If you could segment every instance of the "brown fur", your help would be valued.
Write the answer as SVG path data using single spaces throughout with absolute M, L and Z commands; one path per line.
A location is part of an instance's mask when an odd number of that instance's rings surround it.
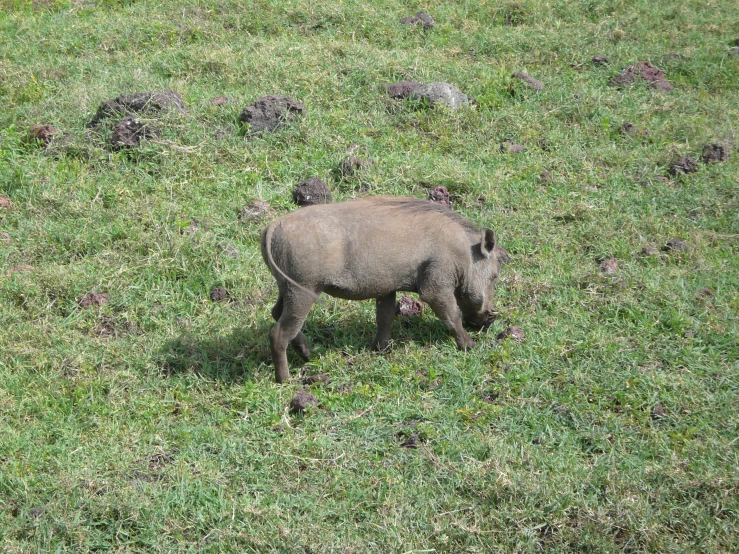
M 288 379 L 286 348 L 289 342 L 305 360 L 309 357 L 308 343 L 300 330 L 310 308 L 322 292 L 340 298 L 355 300 L 375 298 L 378 330 L 372 347 L 386 349 L 394 315 L 396 291 L 417 292 L 454 334 L 459 348 L 466 349 L 475 345 L 462 326 L 462 319 L 479 326 L 489 323 L 492 317 L 492 298 L 499 267 L 493 232 L 489 229 L 480 229 L 460 215 L 426 200 L 392 197 L 370 197 L 348 202 L 304 207 L 273 222 L 262 233 L 262 255 L 278 283 L 279 297 L 272 313 L 277 323 L 269 333 L 277 382 Z

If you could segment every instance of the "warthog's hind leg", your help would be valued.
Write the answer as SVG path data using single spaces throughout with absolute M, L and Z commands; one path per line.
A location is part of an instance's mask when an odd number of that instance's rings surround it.
M 289 373 L 286 350 L 288 344 L 292 343 L 300 353 L 307 354 L 307 341 L 300 331 L 307 315 L 314 302 L 312 297 L 304 293 L 291 291 L 291 294 L 281 295 L 282 303 L 282 310 L 275 326 L 271 329 L 269 334 L 272 356 L 275 369 L 275 375 L 277 383 L 282 383 L 289 379 Z M 275 308 L 273 315 L 277 312 Z
M 290 343 L 300 357 L 305 361 L 309 361 L 310 357 L 310 349 L 307 340 L 302 331 L 299 331 L 295 338 Z M 272 310 L 272 316 L 277 322 L 280 318 L 283 310 L 283 295 L 280 294 L 276 303 Z

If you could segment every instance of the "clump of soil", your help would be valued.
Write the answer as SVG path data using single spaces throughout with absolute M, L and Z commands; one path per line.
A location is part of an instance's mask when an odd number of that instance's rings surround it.
M 88 308 L 92 306 L 100 306 L 109 302 L 110 298 L 109 293 L 102 293 L 88 292 L 78 299 L 78 305 L 82 308 Z
M 387 92 L 390 97 L 394 99 L 405 99 L 410 98 L 415 90 L 422 86 L 421 83 L 414 81 L 401 81 L 392 84 L 387 87 Z
M 273 214 L 274 210 L 267 201 L 254 201 L 249 205 L 244 207 L 239 214 L 238 217 L 241 221 L 254 222 L 261 220 L 267 216 Z
M 27 264 L 22 264 L 11 267 L 9 270 L 9 273 L 12 274 L 16 272 L 31 272 L 35 271 L 35 267 L 32 266 Z
M 671 163 L 668 172 L 671 176 L 675 177 L 679 175 L 684 175 L 696 172 L 698 168 L 698 164 L 696 158 L 684 156 Z
M 610 62 L 609 58 L 603 55 L 596 55 L 591 60 L 594 65 L 606 65 Z
M 440 204 L 450 209 L 451 209 L 451 201 L 450 194 L 447 188 L 442 185 L 440 185 L 429 191 L 429 199 L 433 202 Z
M 616 76 L 609 81 L 609 85 L 619 87 L 629 85 L 639 79 L 643 79 L 653 88 L 663 91 L 670 91 L 675 88 L 666 80 L 664 72 L 655 67 L 649 62 L 639 62 L 626 68 L 623 73 Z
M 221 253 L 227 256 L 235 258 L 239 256 L 239 250 L 233 245 L 225 242 L 221 242 L 217 245 L 221 252 Z
M 517 72 L 511 75 L 526 87 L 533 90 L 540 91 L 544 90 L 545 86 L 542 82 L 530 76 L 525 72 Z
M 52 125 L 40 125 L 36 124 L 31 126 L 26 140 L 27 144 L 37 145 L 46 147 L 50 144 L 54 137 L 58 132 Z
M 703 147 L 702 156 L 701 156 L 704 163 L 708 164 L 718 162 L 723 162 L 728 160 L 730 155 L 729 150 L 724 144 L 718 143 L 710 143 L 712 144 L 707 144 Z
M 423 11 L 420 11 L 413 15 L 405 17 L 400 20 L 400 24 L 411 25 L 422 25 L 426 29 L 432 28 L 436 23 L 434 19 L 427 13 Z
M 156 113 L 156 114 L 174 111 L 181 113 L 185 113 L 185 105 L 181 96 L 173 90 L 162 90 L 164 91 L 141 92 L 128 95 L 122 95 L 116 98 L 101 103 L 96 113 L 88 124 L 88 127 L 93 127 L 99 124 L 103 119 L 122 116 L 133 117 L 143 114 Z
M 29 510 L 29 516 L 33 518 L 37 518 L 41 516 L 46 510 L 46 508 L 44 507 L 37 507 Z
M 668 252 L 679 252 L 687 250 L 688 246 L 686 242 L 681 239 L 674 238 L 669 240 L 668 240 L 664 247 L 663 246 L 663 251 Z
M 10 209 L 12 205 L 12 203 L 9 198 L 6 197 L 2 195 L 0 195 L 0 208 L 5 209 Z
M 249 133 L 254 134 L 264 132 L 271 132 L 280 129 L 288 122 L 294 121 L 297 117 L 305 112 L 305 106 L 290 97 L 286 97 L 273 95 L 269 95 L 258 99 L 252 104 L 246 107 L 242 112 L 240 116 L 240 121 L 249 126 Z
M 545 171 L 540 174 L 539 179 L 539 183 L 544 184 L 548 184 L 553 182 L 553 174 L 549 171 Z
M 231 99 L 225 96 L 218 96 L 210 99 L 210 103 L 216 106 L 222 106 L 231 103 L 232 101 Z
M 657 249 L 650 245 L 645 245 L 642 249 L 641 251 L 642 255 L 649 257 L 653 256 L 657 254 Z
M 12 240 L 11 235 L 7 232 L 4 232 L 0 233 L 0 242 L 1 242 L 7 245 L 8 243 L 9 245 Z
M 416 317 L 421 315 L 425 307 L 423 303 L 404 294 L 396 304 L 396 309 L 395 311 L 397 316 L 406 317 Z
M 509 154 L 518 154 L 523 152 L 524 150 L 523 146 L 518 144 L 514 142 L 510 139 L 507 139 L 500 143 L 500 149 L 502 153 Z
M 427 104 L 431 107 L 435 107 L 439 105 L 443 105 L 453 109 L 457 109 L 464 105 L 469 104 L 472 99 L 463 93 L 456 87 L 448 83 L 440 82 L 433 82 L 428 84 L 417 87 L 410 93 L 410 97 L 414 99 Z
M 158 137 L 159 131 L 150 124 L 131 117 L 127 117 L 118 122 L 114 128 L 111 137 L 111 143 L 114 149 L 118 150 L 126 148 L 130 148 L 139 146 L 142 139 L 150 139 Z
M 495 249 L 497 254 L 497 258 L 500 263 L 510 263 L 511 259 L 510 255 L 506 249 L 496 244 Z
M 513 338 L 518 344 L 524 340 L 524 334 L 522 328 L 519 326 L 510 326 L 503 331 L 498 334 L 496 338 L 498 341 L 502 341 L 509 337 Z
M 366 159 L 353 156 L 348 156 L 339 164 L 339 172 L 342 178 L 349 179 L 355 176 L 372 165 L 371 160 Z
M 325 374 L 314 374 L 303 378 L 302 382 L 304 386 L 309 386 L 313 384 L 320 383 L 326 386 L 329 382 L 329 376 Z
M 704 288 L 699 291 L 696 295 L 696 299 L 701 302 L 703 302 L 710 298 L 714 297 L 715 295 L 712 290 L 708 288 Z
M 313 177 L 300 183 L 296 186 L 292 193 L 294 201 L 300 206 L 305 206 L 317 204 L 331 203 L 331 194 L 326 183 L 321 179 L 317 177 Z
M 603 273 L 610 274 L 615 273 L 618 269 L 618 262 L 615 258 L 611 257 L 603 261 L 600 265 L 600 269 Z
M 620 126 L 619 131 L 624 136 L 644 137 L 648 136 L 648 131 L 641 129 L 632 123 L 628 122 L 625 122 Z
M 660 420 L 664 418 L 666 414 L 666 412 L 660 402 L 651 408 L 650 412 L 650 416 L 652 420 Z
M 230 294 L 226 288 L 222 286 L 218 286 L 211 290 L 210 297 L 211 301 L 215 302 L 219 302 L 226 301 L 230 298 Z
M 415 433 L 411 433 L 406 435 L 404 434 L 399 434 L 399 436 L 402 440 L 400 446 L 404 448 L 409 448 L 414 449 L 418 448 L 421 441 L 420 437 Z
M 174 455 L 164 452 L 158 452 L 149 457 L 148 464 L 148 470 L 153 471 L 160 470 L 174 461 Z
M 311 393 L 306 391 L 300 390 L 292 399 L 289 404 L 290 411 L 294 413 L 302 413 L 310 406 L 314 406 L 318 405 L 318 399 Z

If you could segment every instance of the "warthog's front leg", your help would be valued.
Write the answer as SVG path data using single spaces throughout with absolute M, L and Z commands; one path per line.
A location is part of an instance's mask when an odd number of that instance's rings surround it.
M 376 312 L 377 332 L 372 344 L 372 349 L 383 351 L 387 348 L 391 330 L 392 323 L 395 316 L 395 309 L 396 295 L 395 291 L 391 293 L 376 299 Z
M 420 293 L 421 300 L 427 303 L 438 317 L 455 336 L 457 345 L 460 350 L 465 350 L 473 348 L 475 344 L 463 327 L 462 314 L 456 302 L 453 289 L 447 292 L 441 293 L 435 291 L 433 292 Z

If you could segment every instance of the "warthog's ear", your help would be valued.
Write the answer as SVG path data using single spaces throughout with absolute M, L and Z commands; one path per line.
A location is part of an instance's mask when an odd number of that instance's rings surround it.
M 488 228 L 483 228 L 481 235 L 481 240 L 480 247 L 482 255 L 486 258 L 489 258 L 491 255 L 495 246 L 495 236 L 493 231 Z

